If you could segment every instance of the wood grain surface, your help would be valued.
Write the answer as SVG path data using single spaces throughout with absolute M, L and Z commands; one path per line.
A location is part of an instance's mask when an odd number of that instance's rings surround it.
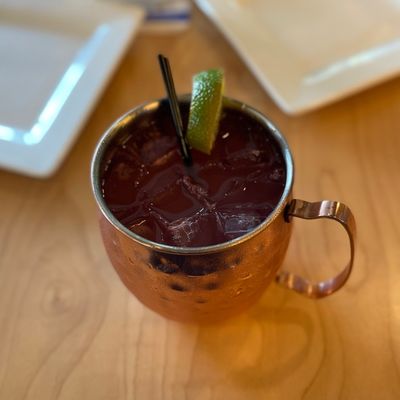
M 40 181 L 0 170 L 0 400 L 69 400 L 188 399 L 193 400 L 248 399 L 400 399 L 400 219 L 398 210 L 400 194 L 400 78 L 394 79 L 334 104 L 298 117 L 290 117 L 282 113 L 262 89 L 223 37 L 205 17 L 196 10 L 190 30 L 165 36 L 141 34 L 135 39 L 94 110 L 69 156 L 54 177 Z M 89 183 L 89 165 L 96 142 L 111 122 L 130 108 L 146 100 L 161 97 L 164 93 L 156 56 L 160 51 L 170 58 L 178 92 L 190 92 L 192 74 L 208 67 L 222 67 L 226 71 L 226 93 L 252 105 L 270 117 L 286 135 L 294 155 L 296 168 L 294 196 L 311 201 L 327 198 L 341 200 L 352 208 L 358 223 L 357 255 L 352 276 L 343 290 L 324 300 L 310 300 L 273 285 L 253 308 L 236 318 L 211 326 L 184 325 L 166 320 L 143 307 L 123 286 L 107 259 L 98 230 L 96 210 Z M 326 277 L 343 265 L 348 253 L 345 235 L 336 224 L 295 220 L 294 233 L 284 267 L 315 278 Z

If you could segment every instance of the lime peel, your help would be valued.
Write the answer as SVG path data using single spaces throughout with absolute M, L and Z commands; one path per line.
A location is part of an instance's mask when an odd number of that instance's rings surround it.
M 222 70 L 218 69 L 212 69 L 196 74 L 193 78 L 192 97 L 190 107 L 187 135 L 187 139 L 190 146 L 207 154 L 210 154 L 214 144 L 217 135 L 222 105 L 224 86 L 224 74 Z

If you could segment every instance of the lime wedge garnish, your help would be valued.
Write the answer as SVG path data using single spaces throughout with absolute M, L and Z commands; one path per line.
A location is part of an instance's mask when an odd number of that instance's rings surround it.
M 192 98 L 191 100 L 187 136 L 188 143 L 194 148 L 208 154 L 211 152 L 217 134 L 222 104 L 224 85 L 224 74 L 222 70 L 216 69 L 211 69 L 197 74 L 193 78 Z

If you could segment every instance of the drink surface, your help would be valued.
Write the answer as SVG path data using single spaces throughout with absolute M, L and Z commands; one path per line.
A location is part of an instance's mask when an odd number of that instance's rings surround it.
M 218 134 L 211 156 L 192 149 L 193 165 L 187 168 L 182 161 L 168 108 L 165 104 L 149 114 L 142 114 L 135 118 L 123 136 L 109 148 L 102 178 L 103 196 L 110 210 L 121 223 L 137 234 L 158 243 L 186 247 L 206 246 L 225 242 L 243 235 L 253 229 L 267 218 L 279 201 L 284 189 L 286 176 L 284 159 L 280 149 L 267 128 L 246 114 L 234 109 L 223 109 Z M 183 117 L 187 118 L 187 110 L 183 109 Z

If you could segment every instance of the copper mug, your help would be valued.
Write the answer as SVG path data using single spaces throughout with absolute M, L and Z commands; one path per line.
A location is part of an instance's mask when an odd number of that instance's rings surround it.
M 320 298 L 330 295 L 342 287 L 350 276 L 354 258 L 355 222 L 350 209 L 341 202 L 326 200 L 311 203 L 291 198 L 294 173 L 293 160 L 286 140 L 276 127 L 263 115 L 251 107 L 240 102 L 226 98 L 223 106 L 235 109 L 252 117 L 267 127 L 280 147 L 286 163 L 286 180 L 283 193 L 273 212 L 257 227 L 243 236 L 224 243 L 196 248 L 177 247 L 150 241 L 130 231 L 113 216 L 103 199 L 101 183 L 106 161 L 104 157 L 106 151 L 129 127 L 138 115 L 145 113 L 150 120 L 155 110 L 162 106 L 163 100 L 146 103 L 130 111 L 112 125 L 100 140 L 95 151 L 91 171 L 92 186 L 100 213 L 100 228 L 105 247 L 112 264 L 126 287 L 147 307 L 170 319 L 189 322 L 208 322 L 217 321 L 241 312 L 257 301 L 267 287 L 273 280 L 287 288 L 312 298 Z M 292 273 L 280 270 L 291 236 L 293 216 L 307 219 L 328 218 L 339 222 L 346 230 L 350 243 L 350 261 L 339 274 L 325 281 L 314 283 Z

